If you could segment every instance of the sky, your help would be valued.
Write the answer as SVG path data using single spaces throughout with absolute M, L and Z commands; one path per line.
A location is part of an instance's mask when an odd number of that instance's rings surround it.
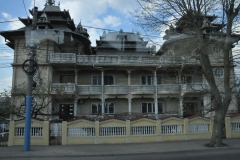
M 99 39 L 99 36 L 101 36 L 104 30 L 103 29 L 110 30 L 118 31 L 121 29 L 126 32 L 139 32 L 141 33 L 139 28 L 135 26 L 132 22 L 133 18 L 130 12 L 134 12 L 137 5 L 136 0 L 55 0 L 55 5 L 58 5 L 60 3 L 61 10 L 69 10 L 72 20 L 73 18 L 76 25 L 81 21 L 82 26 L 88 26 L 102 29 L 97 29 L 86 27 L 90 36 L 90 39 L 92 43 L 92 46 L 95 46 L 96 39 Z M 0 0 L 0 27 L 0 31 L 11 30 L 15 30 L 24 26 L 20 21 L 17 21 L 19 17 L 25 17 L 30 16 L 29 9 L 32 9 L 34 5 L 34 0 Z M 5 45 L 5 41 L 3 37 L 0 36 L 0 92 L 11 87 L 12 81 L 12 69 L 11 64 L 13 61 L 13 50 Z M 43 10 L 46 0 L 35 0 L 35 4 L 39 10 Z M 1 23 L 5 21 L 14 21 L 16 22 Z

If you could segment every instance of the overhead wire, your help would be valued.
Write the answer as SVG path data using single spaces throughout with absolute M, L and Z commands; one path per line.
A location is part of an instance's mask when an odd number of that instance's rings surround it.
M 22 0 L 25 10 L 27 16 L 28 18 L 27 10 L 26 9 L 25 2 L 26 1 Z

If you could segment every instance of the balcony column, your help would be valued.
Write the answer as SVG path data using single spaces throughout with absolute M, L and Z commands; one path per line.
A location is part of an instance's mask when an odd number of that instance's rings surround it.
M 158 96 L 157 81 L 157 70 L 155 70 L 154 73 L 154 80 L 155 92 L 154 96 L 155 108 L 155 114 L 157 120 L 158 118 Z
M 78 99 L 74 99 L 74 117 L 77 116 L 77 103 Z
M 131 80 L 131 70 L 129 70 L 127 71 L 128 75 L 128 91 L 130 94 L 130 90 Z
M 104 96 L 104 71 L 102 68 L 101 73 L 101 79 L 102 93 L 102 99 L 101 97 L 102 103 L 102 115 L 104 115 L 104 105 L 105 101 Z
M 179 116 L 183 116 L 183 97 L 180 97 L 179 100 Z
M 130 97 L 128 100 L 128 113 L 131 114 L 132 110 L 131 112 L 131 107 L 132 99 Z
M 75 83 L 77 86 L 78 82 L 78 71 L 79 70 L 75 69 Z

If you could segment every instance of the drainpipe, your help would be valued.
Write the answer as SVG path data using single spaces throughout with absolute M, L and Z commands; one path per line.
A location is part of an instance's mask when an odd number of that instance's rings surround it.
M 157 76 L 157 69 L 160 68 L 161 68 L 161 66 L 157 66 L 159 67 L 156 67 L 154 74 L 155 88 L 155 99 L 154 97 L 155 103 L 155 114 L 157 120 L 158 118 L 158 91 Z
M 104 115 L 104 76 L 103 67 L 95 67 L 93 63 L 93 68 L 101 69 L 101 81 L 102 93 L 101 97 L 102 101 L 102 115 Z

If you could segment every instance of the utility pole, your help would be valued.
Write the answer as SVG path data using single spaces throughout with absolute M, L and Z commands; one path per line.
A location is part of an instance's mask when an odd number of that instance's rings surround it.
M 31 129 L 31 118 L 32 100 L 33 76 L 35 75 L 37 68 L 37 63 L 34 59 L 36 51 L 39 45 L 39 42 L 32 37 L 32 32 L 30 41 L 26 43 L 26 47 L 30 50 L 29 54 L 29 58 L 23 63 L 22 67 L 27 76 L 27 86 L 26 105 L 25 126 L 24 133 L 24 151 L 30 151 L 30 147 Z M 37 18 L 37 14 L 38 8 L 34 6 L 33 10 L 32 31 L 36 30 Z M 28 67 L 26 69 L 25 67 L 28 63 Z

